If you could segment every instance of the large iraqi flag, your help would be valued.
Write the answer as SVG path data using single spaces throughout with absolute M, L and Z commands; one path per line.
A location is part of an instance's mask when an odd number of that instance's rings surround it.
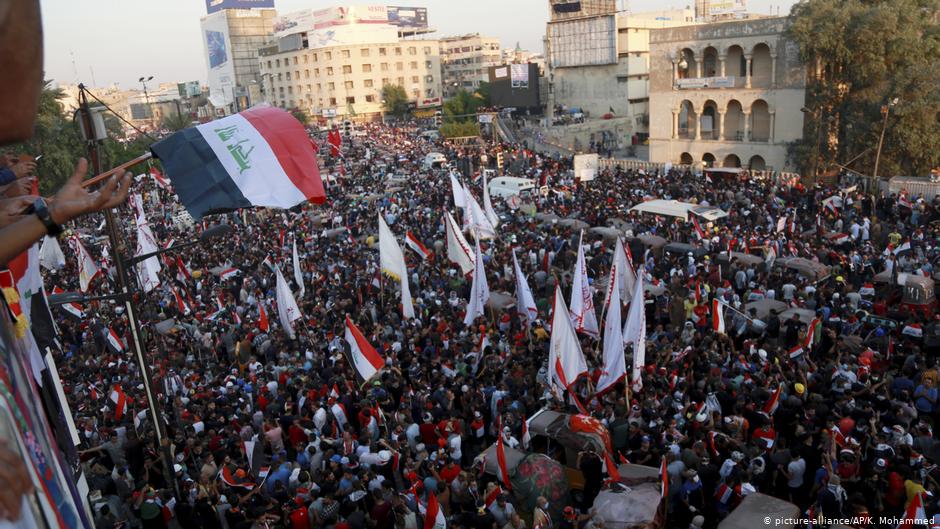
M 160 159 L 175 191 L 190 214 L 197 220 L 208 214 L 255 206 L 282 208 L 286 209 L 307 201 L 323 203 L 326 197 L 318 166 L 316 152 L 303 126 L 289 112 L 271 107 L 256 107 L 243 112 L 178 132 L 152 146 L 153 155 Z

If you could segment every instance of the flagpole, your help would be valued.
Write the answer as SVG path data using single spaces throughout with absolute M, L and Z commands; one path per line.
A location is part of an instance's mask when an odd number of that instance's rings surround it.
M 152 153 L 149 151 L 131 160 L 82 182 L 82 187 L 88 187 L 104 180 L 116 174 L 122 173 L 124 171 L 129 168 L 139 164 L 152 158 Z

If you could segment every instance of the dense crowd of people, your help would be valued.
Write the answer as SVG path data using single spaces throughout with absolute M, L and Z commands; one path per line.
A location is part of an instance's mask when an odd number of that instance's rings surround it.
M 582 226 L 617 228 L 631 250 L 632 266 L 645 277 L 648 346 L 641 390 L 627 394 L 622 383 L 603 395 L 591 394 L 603 363 L 595 338 L 580 337 L 591 376 L 569 388 L 610 431 L 613 460 L 667 470 L 669 487 L 662 507 L 667 527 L 713 528 L 750 493 L 770 494 L 825 517 L 900 515 L 923 492 L 927 514 L 936 512 L 936 426 L 939 372 L 927 344 L 933 318 L 932 297 L 917 312 L 900 313 L 897 278 L 930 277 L 937 254 L 936 202 L 913 196 L 875 198 L 859 191 L 687 172 L 603 170 L 592 182 L 574 182 L 571 158 L 553 158 L 527 148 L 490 141 L 460 147 L 421 138 L 418 126 L 361 125 L 364 136 L 345 139 L 340 157 L 323 150 L 329 203 L 286 210 L 237 211 L 190 224 L 171 191 L 145 176 L 130 191 L 142 196 L 148 222 L 160 245 L 192 239 L 209 224 L 224 223 L 235 228 L 229 237 L 162 259 L 161 286 L 137 299 L 143 337 L 168 435 L 168 447 L 155 446 L 139 369 L 125 348 L 132 338 L 122 306 L 104 301 L 84 304 L 84 319 L 56 309 L 65 356 L 56 360 L 82 437 L 80 453 L 95 492 L 96 527 L 274 528 L 422 528 L 431 491 L 452 528 L 604 527 L 608 521 L 591 504 L 606 477 L 600 455 L 585 451 L 575 464 L 585 475 L 585 489 L 565 498 L 524 500 L 508 492 L 489 498 L 500 477 L 482 471 L 476 457 L 499 437 L 517 448 L 526 419 L 542 408 L 578 413 L 572 402 L 549 391 L 546 377 L 552 302 L 556 281 L 568 297 Z M 489 289 L 514 295 L 513 248 L 532 288 L 540 318 L 530 327 L 514 308 L 492 308 L 471 326 L 462 324 L 472 280 L 447 259 L 443 213 L 454 209 L 449 176 L 453 170 L 480 198 L 482 170 L 494 168 L 500 149 L 512 173 L 547 185 L 513 206 L 494 198 L 501 221 L 496 239 L 482 241 Z M 376 241 L 380 213 L 400 240 L 408 231 L 434 252 L 431 259 L 406 250 L 416 317 L 404 321 L 395 282 L 380 276 Z M 290 340 L 277 319 L 274 266 L 293 279 L 291 256 L 296 243 L 304 284 L 291 286 L 303 316 Z M 631 212 L 630 207 L 651 197 L 719 207 L 729 216 L 702 223 Z M 348 360 L 343 324 L 348 315 L 385 360 L 385 368 L 369 381 L 360 380 Z M 598 307 L 602 306 L 615 240 L 589 229 L 583 231 L 587 265 Z M 98 241 L 100 217 L 90 216 L 70 226 L 106 271 L 113 256 Z M 67 250 L 65 268 L 46 273 L 46 287 L 78 290 L 77 258 Z M 828 272 L 810 273 L 782 265 L 792 256 L 812 261 Z M 725 332 L 714 331 L 713 298 L 727 306 Z M 444 153 L 449 163 L 440 169 L 422 166 L 431 151 Z M 661 247 L 650 235 L 695 247 L 690 253 Z M 107 339 L 111 331 L 126 345 L 122 351 Z M 126 410 L 108 397 L 118 387 Z M 163 448 L 171 452 L 172 469 L 164 468 Z M 132 242 L 137 230 L 128 222 L 124 233 Z M 729 259 L 729 250 L 753 257 Z

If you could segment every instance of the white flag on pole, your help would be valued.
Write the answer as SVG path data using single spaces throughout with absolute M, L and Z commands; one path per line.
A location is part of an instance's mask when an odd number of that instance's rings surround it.
M 380 212 L 379 214 L 379 235 L 380 265 L 383 273 L 399 281 L 401 292 L 401 301 L 404 319 L 415 318 L 408 280 L 408 272 L 403 253 L 394 235 L 386 223 Z
M 526 316 L 529 325 L 537 319 L 538 313 L 533 296 L 527 283 L 527 280 L 522 271 L 517 259 L 515 248 L 512 251 L 516 288 L 517 310 L 517 314 Z
M 637 391 L 642 388 L 641 370 L 645 365 L 646 331 L 646 323 L 643 278 L 642 274 L 638 274 L 635 292 L 631 302 L 626 322 L 623 329 L 623 342 L 633 344 L 633 363 L 632 370 L 633 388 Z
M 457 178 L 454 173 L 450 173 L 450 179 L 451 183 L 454 202 L 456 207 L 461 208 L 466 208 L 466 201 L 464 193 L 464 189 L 462 185 Z
M 150 292 L 160 284 L 159 274 L 161 267 L 159 257 L 153 256 L 136 265 L 139 282 L 144 292 Z M 145 218 L 138 217 L 137 236 L 137 251 L 135 255 L 138 256 L 158 251 L 160 251 L 153 234 Z
M 552 386 L 567 390 L 569 386 L 575 382 L 578 377 L 587 372 L 587 366 L 581 348 L 580 343 L 566 307 L 560 287 L 556 285 L 555 296 L 553 308 L 553 317 L 550 341 L 549 369 Z
M 73 235 L 69 240 L 69 244 L 75 252 L 77 257 L 80 287 L 81 292 L 87 292 L 90 285 L 101 272 L 99 268 L 92 257 L 84 247 L 77 235 Z
M 495 228 L 487 217 L 483 209 L 470 192 L 465 186 L 465 196 L 467 206 L 465 210 L 465 222 L 464 229 L 470 231 L 474 238 L 489 239 L 495 238 Z
M 295 339 L 295 333 L 291 324 L 302 317 L 299 308 L 291 291 L 279 268 L 275 268 L 276 274 L 276 298 L 278 309 L 279 320 L 285 332 L 291 340 Z
M 598 380 L 596 389 L 599 394 L 617 383 L 626 375 L 626 370 L 624 350 L 624 341 L 621 326 L 621 312 L 620 289 L 614 288 L 609 290 L 611 294 L 605 320 L 603 346 L 603 370 Z
M 43 240 L 39 253 L 39 259 L 40 265 L 48 270 L 59 270 L 65 266 L 65 258 L 57 239 L 56 237 L 45 236 Z
M 499 226 L 499 218 L 495 212 L 488 189 L 487 180 L 485 173 L 483 174 L 483 206 L 486 217 L 494 229 Z
M 305 293 L 305 287 L 302 273 L 300 265 L 300 262 L 295 239 L 293 242 L 292 258 L 293 266 L 294 279 L 299 289 L 300 295 L 302 298 Z
M 578 250 L 577 260 L 572 282 L 572 291 L 570 305 L 570 315 L 577 331 L 582 332 L 596 338 L 599 334 L 599 329 L 594 308 L 593 298 L 586 268 L 583 247 L 583 231 L 582 229 Z
M 445 224 L 447 243 L 447 255 L 449 260 L 458 265 L 464 275 L 473 271 L 475 261 L 475 257 L 471 248 L 463 235 L 456 222 L 449 212 L 445 212 Z
M 619 296 L 621 300 L 629 300 L 633 297 L 636 279 L 636 275 L 629 261 L 622 239 L 618 236 L 613 256 L 613 263 L 611 267 L 604 305 L 605 309 L 609 306 L 611 295 L 611 289 L 616 286 L 619 290 Z
M 485 314 L 486 303 L 489 299 L 490 293 L 485 273 L 479 239 L 475 244 L 475 265 L 471 293 L 464 320 L 465 325 L 470 326 L 476 318 Z

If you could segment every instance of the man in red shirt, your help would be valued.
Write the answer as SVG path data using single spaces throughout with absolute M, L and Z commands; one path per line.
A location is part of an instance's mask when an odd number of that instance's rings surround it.
M 309 513 L 304 500 L 301 496 L 298 496 L 294 499 L 297 506 L 289 515 L 291 529 L 311 529 L 311 523 L 309 517 Z

